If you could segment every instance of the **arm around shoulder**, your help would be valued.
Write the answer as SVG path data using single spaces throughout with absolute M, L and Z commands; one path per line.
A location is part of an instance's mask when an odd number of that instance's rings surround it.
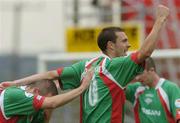
M 71 101 L 77 97 L 81 94 L 88 88 L 92 78 L 94 71 L 93 69 L 90 69 L 86 74 L 82 81 L 82 82 L 81 86 L 66 93 L 55 96 L 50 97 L 46 97 L 42 105 L 42 108 L 56 108 L 61 106 Z

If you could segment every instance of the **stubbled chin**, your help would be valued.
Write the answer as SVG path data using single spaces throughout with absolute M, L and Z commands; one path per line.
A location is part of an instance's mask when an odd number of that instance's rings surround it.
M 127 56 L 127 53 L 121 53 L 123 54 L 119 55 L 119 57 Z

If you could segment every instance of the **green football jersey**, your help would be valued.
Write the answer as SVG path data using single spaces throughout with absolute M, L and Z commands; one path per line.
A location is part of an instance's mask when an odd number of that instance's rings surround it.
M 106 56 L 104 58 L 103 56 L 95 58 L 88 60 L 81 61 L 69 67 L 65 67 L 57 70 L 59 74 L 59 80 L 62 88 L 65 89 L 72 89 L 77 87 L 80 86 L 82 80 L 86 72 L 89 68 L 94 67 L 95 69 L 94 75 L 92 79 L 92 81 L 88 89 L 82 94 L 81 99 L 81 109 L 80 113 L 81 117 L 80 122 L 83 123 L 122 123 L 123 121 L 124 106 L 125 100 L 125 95 L 123 90 L 124 88 L 137 74 L 138 73 L 143 71 L 143 68 L 141 64 L 138 64 L 136 55 L 138 54 L 134 53 L 130 55 L 125 57 L 120 57 L 111 59 Z
M 41 107 L 45 97 L 43 97 L 39 95 L 33 95 L 32 93 L 28 93 L 26 92 L 24 87 L 10 87 L 1 92 L 0 102 L 1 104 L 1 110 L 0 119 L 6 123 L 33 123 L 31 122 L 33 119 L 33 115 L 37 112 L 38 112 Z M 44 122 L 40 122 L 38 123 L 42 123 Z
M 38 111 L 39 112 L 34 113 L 32 117 L 34 118 L 32 120 L 31 123 L 45 123 L 45 115 L 46 117 L 44 110 L 42 109 Z
M 135 119 L 136 123 L 176 123 L 174 122 L 178 119 L 180 119 L 180 88 L 175 84 L 174 83 L 167 80 L 161 78 L 155 88 L 150 88 L 146 86 L 144 86 L 140 83 L 139 82 L 132 84 L 128 85 L 126 91 L 126 99 L 130 101 L 134 106 Z

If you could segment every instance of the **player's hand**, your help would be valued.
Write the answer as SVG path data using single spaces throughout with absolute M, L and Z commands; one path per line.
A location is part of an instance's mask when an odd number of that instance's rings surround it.
M 81 85 L 81 86 L 83 89 L 84 90 L 88 88 L 94 74 L 94 68 L 89 69 L 86 73 L 86 74 L 83 79 Z
M 163 5 L 158 5 L 156 16 L 157 16 L 157 19 L 159 19 L 163 21 L 165 21 L 167 18 L 169 14 L 169 8 Z
M 4 90 L 6 88 L 14 85 L 13 82 L 9 81 L 7 82 L 1 82 L 0 85 L 0 90 Z

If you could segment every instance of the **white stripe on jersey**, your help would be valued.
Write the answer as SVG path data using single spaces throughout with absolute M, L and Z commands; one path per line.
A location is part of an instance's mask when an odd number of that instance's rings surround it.
M 136 105 L 137 101 L 138 98 L 140 93 L 144 91 L 146 88 L 145 86 L 141 86 L 137 88 L 135 93 L 135 97 L 134 106 Z
M 158 83 L 155 88 L 156 89 L 157 89 L 162 86 L 165 80 L 166 79 L 160 78 L 159 82 Z
M 85 64 L 85 68 L 95 60 L 99 58 L 100 57 L 96 57 L 92 59 L 91 60 L 86 62 Z
M 169 111 L 170 111 L 169 100 L 169 99 L 165 91 L 160 87 L 159 86 L 159 91 L 162 97 L 166 104 Z
M 165 102 L 167 107 L 170 113 L 169 99 L 166 93 L 161 86 L 160 88 L 159 86 L 159 90 L 160 94 Z
M 82 74 L 81 75 L 81 82 L 84 77 L 87 71 L 87 66 L 93 62 L 95 60 L 99 58 L 100 57 L 96 57 L 92 59 L 91 60 L 86 62 L 85 64 L 85 68 Z
M 156 87 L 156 89 L 159 89 L 160 95 L 161 95 L 163 99 L 166 104 L 167 108 L 168 108 L 169 112 L 171 112 L 170 109 L 169 103 L 169 99 L 166 93 L 162 87 L 161 87 L 165 81 L 165 79 L 161 78 L 160 79 Z
M 4 110 L 4 95 L 5 91 L 4 89 L 1 93 L 0 98 L 0 105 L 1 111 L 3 115 L 6 120 L 10 119 L 10 117 L 6 117 Z
M 114 78 L 108 71 L 105 66 L 106 64 L 106 60 L 107 62 L 108 58 L 105 58 L 103 61 L 101 68 L 102 66 L 102 70 L 103 74 L 104 74 L 117 85 L 122 89 L 126 88 L 124 87 L 122 87 Z

